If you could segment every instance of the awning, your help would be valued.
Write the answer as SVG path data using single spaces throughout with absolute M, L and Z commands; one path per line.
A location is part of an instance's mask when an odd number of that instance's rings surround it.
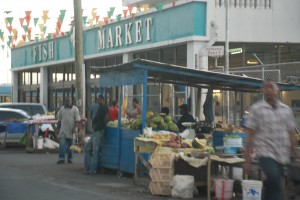
M 101 67 L 96 67 L 101 76 L 100 81 L 100 87 L 107 87 L 139 84 L 143 83 L 144 75 L 146 74 L 149 82 L 156 82 L 183 85 L 200 88 L 209 88 L 219 90 L 241 91 L 248 92 L 259 92 L 262 85 L 262 80 L 256 78 L 233 75 L 195 69 L 152 61 L 140 59 L 138 59 L 127 63 L 113 66 Z M 300 85 L 293 85 L 282 83 L 278 83 L 279 87 L 281 91 L 300 90 Z

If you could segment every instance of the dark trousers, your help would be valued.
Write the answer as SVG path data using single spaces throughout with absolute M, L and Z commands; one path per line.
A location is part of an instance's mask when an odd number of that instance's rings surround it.
M 266 191 L 265 189 L 264 199 L 267 200 L 281 200 L 283 199 L 283 195 L 281 191 L 281 178 L 283 175 L 283 165 L 271 158 L 260 158 L 259 160 L 259 164 L 266 177 L 265 186 L 264 184 Z

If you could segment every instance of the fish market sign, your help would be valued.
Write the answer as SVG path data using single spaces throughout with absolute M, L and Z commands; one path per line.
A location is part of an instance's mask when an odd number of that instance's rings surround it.
M 124 26 L 120 25 L 114 27 L 110 27 L 106 29 L 102 29 L 98 31 L 98 49 L 101 50 L 117 47 L 121 47 L 125 45 L 127 46 L 136 43 L 141 43 L 145 40 L 147 41 L 151 41 L 151 36 L 152 18 L 148 18 L 144 20 L 138 20 L 133 23 L 127 23 L 123 25 Z
M 54 42 L 53 41 L 46 43 L 42 43 L 38 45 L 34 45 L 33 48 L 33 59 L 34 63 L 40 62 L 44 62 L 45 61 L 54 59 Z

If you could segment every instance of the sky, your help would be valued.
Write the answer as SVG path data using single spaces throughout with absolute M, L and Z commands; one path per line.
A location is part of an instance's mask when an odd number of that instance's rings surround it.
M 18 40 L 23 40 L 21 35 L 25 35 L 25 32 L 23 26 L 21 26 L 20 18 L 24 18 L 26 16 L 25 11 L 31 11 L 31 19 L 28 27 L 32 27 L 32 40 L 35 36 L 39 36 L 41 32 L 39 24 L 44 24 L 44 26 L 47 26 L 45 37 L 47 37 L 47 33 L 51 33 L 55 32 L 56 24 L 62 10 L 66 10 L 65 16 L 62 24 L 61 31 L 63 32 L 70 31 L 70 26 L 72 19 L 73 15 L 73 0 L 0 0 L 0 29 L 4 34 L 4 41 L 0 40 L 0 84 L 7 83 L 11 83 L 11 74 L 10 70 L 11 58 L 11 54 L 10 50 L 7 46 L 8 36 L 14 34 L 12 33 L 10 34 L 6 26 L 5 18 L 13 18 L 12 27 L 18 29 Z M 100 15 L 99 20 L 103 20 L 103 17 L 107 17 L 107 11 L 109 11 L 111 7 L 115 7 L 114 16 L 113 14 L 112 18 L 116 18 L 115 16 L 123 13 L 122 0 L 81 0 L 83 12 L 83 16 L 87 16 L 87 19 L 92 19 L 93 17 L 92 12 L 96 12 L 97 15 Z M 48 18 L 45 24 L 42 17 L 43 15 L 43 11 L 48 11 Z M 34 18 L 39 18 L 36 27 L 34 24 Z M 26 20 L 24 20 L 23 25 L 27 24 Z

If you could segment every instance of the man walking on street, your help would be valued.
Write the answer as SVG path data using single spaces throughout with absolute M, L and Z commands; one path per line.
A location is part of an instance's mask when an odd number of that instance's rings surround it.
M 264 99 L 252 105 L 246 123 L 248 135 L 244 167 L 245 172 L 249 172 L 251 168 L 250 148 L 254 147 L 260 168 L 262 169 L 266 177 L 265 187 L 266 191 L 264 196 L 266 200 L 278 200 L 283 199 L 281 191 L 281 178 L 283 174 L 283 167 L 290 162 L 291 149 L 296 156 L 296 147 L 295 132 L 296 128 L 295 121 L 292 111 L 289 107 L 281 102 L 278 98 L 279 89 L 276 83 L 272 80 L 264 81 L 263 88 Z
M 84 174 L 96 174 L 98 169 L 99 161 L 99 155 L 103 137 L 104 137 L 106 124 L 108 120 L 108 109 L 105 104 L 103 96 L 98 96 L 97 102 L 98 100 L 99 107 L 93 119 L 92 118 L 93 133 L 90 139 L 86 145 L 85 144 L 84 153 L 85 153 L 84 158 Z
M 72 105 L 72 101 L 71 97 L 67 97 L 65 105 L 60 108 L 58 118 L 58 122 L 59 136 L 58 134 L 59 142 L 59 159 L 56 164 L 61 164 L 65 163 L 65 155 L 66 151 L 68 153 L 67 158 L 67 162 L 72 164 L 73 152 L 70 148 L 73 144 L 73 137 L 77 128 L 80 117 L 78 108 L 76 106 Z

